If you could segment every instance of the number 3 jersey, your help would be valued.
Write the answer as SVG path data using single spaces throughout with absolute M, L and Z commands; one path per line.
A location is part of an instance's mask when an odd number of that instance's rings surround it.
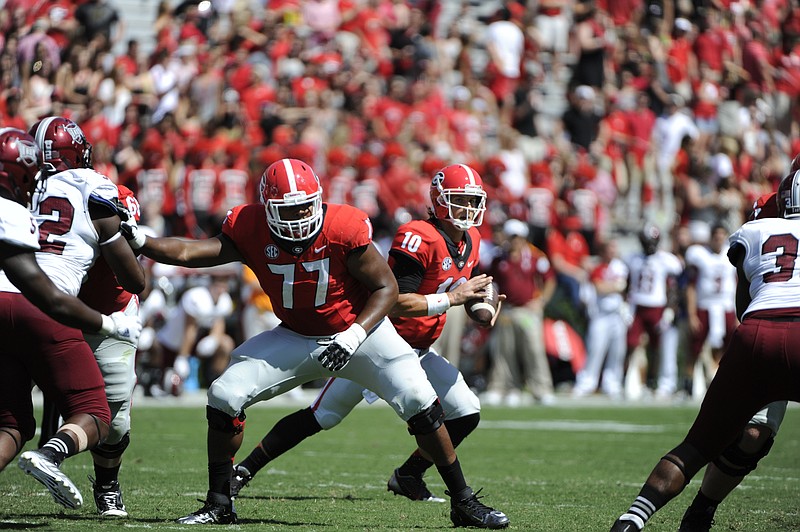
M 45 193 L 35 195 L 33 203 L 36 207 L 33 214 L 38 226 L 40 251 L 36 251 L 36 259 L 41 268 L 62 291 L 77 296 L 86 274 L 94 263 L 99 253 L 98 235 L 89 214 L 89 203 L 97 203 L 115 211 L 114 202 L 118 195 L 116 186 L 106 177 L 90 169 L 76 169 L 58 173 L 47 179 Z M 2 272 L 0 276 L 0 292 L 19 292 Z
M 277 244 L 268 227 L 265 208 L 260 204 L 249 204 L 236 207 L 229 212 L 223 224 L 222 232 L 233 241 L 247 266 L 252 269 L 265 293 L 270 297 L 274 312 L 284 325 L 300 334 L 310 336 L 329 336 L 347 329 L 364 307 L 370 291 L 347 271 L 347 258 L 350 252 L 371 244 L 372 230 L 368 216 L 363 211 L 347 205 L 324 204 L 325 212 L 323 226 L 314 241 L 305 249 L 298 249 L 291 253 Z
M 745 276 L 750 283 L 749 292 L 751 301 L 743 315 L 760 310 L 792 308 L 800 307 L 800 266 L 797 262 L 798 246 L 800 239 L 800 221 L 777 218 L 767 218 L 746 223 L 728 238 L 733 253 L 735 246 L 743 246 L 745 250 L 743 265 Z
M 416 220 L 407 223 L 398 228 L 389 254 L 389 264 L 393 267 L 396 261 L 394 254 L 402 254 L 420 265 L 424 273 L 416 292 L 423 295 L 447 292 L 468 281 L 479 266 L 480 234 L 476 228 L 470 228 L 465 234 L 465 241 L 459 245 L 448 241 L 431 220 Z M 426 349 L 440 336 L 446 322 L 446 314 L 431 316 L 407 317 L 396 317 L 390 318 L 399 333 L 413 348 Z

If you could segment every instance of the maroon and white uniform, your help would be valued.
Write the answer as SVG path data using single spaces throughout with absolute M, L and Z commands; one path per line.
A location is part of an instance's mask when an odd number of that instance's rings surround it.
M 640 254 L 629 261 L 630 279 L 628 286 L 628 301 L 632 308 L 634 317 L 627 334 L 627 347 L 630 352 L 639 345 L 643 333 L 647 333 L 650 344 L 659 346 L 658 393 L 666 395 L 673 393 L 677 387 L 677 360 L 678 338 L 677 328 L 671 323 L 664 323 L 662 319 L 668 302 L 668 284 L 683 271 L 683 266 L 679 258 L 671 253 L 659 250 L 650 255 Z
M 104 381 L 93 354 L 81 331 L 63 325 L 48 317 L 25 298 L 8 279 L 4 272 L 0 272 L 0 333 L 4 339 L 0 351 L 4 368 L 3 375 L 17 377 L 0 380 L 0 404 L 14 407 L 0 411 L 4 426 L 10 426 L 5 418 L 12 411 L 23 412 L 23 418 L 15 421 L 26 440 L 33 437 L 35 426 L 30 404 L 30 383 L 18 378 L 19 373 L 27 373 L 47 395 L 55 399 L 58 410 L 65 419 L 79 412 L 92 412 L 106 423 L 110 423 L 110 414 L 104 391 Z M 86 274 L 99 254 L 98 235 L 89 215 L 89 202 L 112 207 L 117 196 L 117 188 L 110 180 L 90 169 L 76 169 L 57 173 L 49 178 L 45 192 L 36 196 L 33 203 L 38 207 L 33 214 L 37 223 L 40 250 L 36 252 L 37 261 L 42 269 L 60 289 L 72 295 L 77 295 Z M 13 220 L 7 220 L 3 204 L 2 224 L 5 228 L 17 223 L 23 230 L 2 229 L 2 233 L 13 243 L 12 238 L 31 231 L 30 217 L 21 213 Z
M 283 248 L 270 231 L 264 205 L 250 204 L 233 208 L 223 224 L 222 233 L 234 243 L 247 264 L 254 272 L 262 288 L 270 299 L 282 325 L 252 337 L 232 352 L 232 365 L 211 386 L 208 394 L 209 406 L 235 416 L 250 405 L 281 394 L 303 383 L 332 375 L 317 360 L 331 336 L 347 329 L 362 310 L 369 296 L 368 289 L 348 272 L 346 261 L 350 252 L 371 245 L 372 231 L 369 219 L 364 212 L 346 205 L 326 205 L 322 228 L 306 249 L 286 242 Z M 407 420 L 431 405 L 436 400 L 436 393 L 428 382 L 413 349 L 399 336 L 389 320 L 384 319 L 358 348 L 350 361 L 337 375 L 358 382 L 361 387 L 372 390 L 389 403 L 403 420 Z
M 389 265 L 395 267 L 398 255 L 416 262 L 424 271 L 423 278 L 414 293 L 427 294 L 445 293 L 469 280 L 477 269 L 479 263 L 480 237 L 477 228 L 470 228 L 465 234 L 460 253 L 448 245 L 447 238 L 437 227 L 434 220 L 413 220 L 398 228 L 389 253 Z M 430 382 L 440 399 L 447 419 L 455 419 L 481 411 L 479 399 L 468 387 L 459 371 L 430 346 L 441 335 L 447 316 L 445 312 L 433 316 L 395 317 L 391 319 L 401 337 L 409 343 L 420 357 L 420 362 Z M 323 429 L 330 429 L 344 419 L 365 396 L 370 403 L 375 396 L 359 384 L 342 378 L 334 378 L 329 380 L 311 406 L 317 421 Z
M 701 328 L 697 333 L 692 335 L 690 348 L 694 354 L 699 354 L 707 340 L 710 347 L 716 349 L 723 347 L 737 325 L 735 312 L 736 270 L 727 258 L 727 247 L 715 254 L 708 247 L 701 245 L 691 245 L 686 252 L 685 259 L 687 268 L 691 272 L 690 281 L 695 285 L 698 312 Z
M 797 219 L 770 218 L 747 223 L 729 237 L 731 261 L 742 255 L 743 280 L 740 275 L 739 282 L 745 284 L 736 290 L 748 290 L 750 300 L 745 309 L 740 309 L 742 320 L 722 358 L 719 369 L 707 392 L 701 409 L 685 440 L 707 460 L 713 459 L 736 438 L 753 415 L 766 404 L 778 401 L 800 401 L 800 353 L 795 346 L 800 333 L 800 265 L 797 261 L 800 244 L 800 224 Z

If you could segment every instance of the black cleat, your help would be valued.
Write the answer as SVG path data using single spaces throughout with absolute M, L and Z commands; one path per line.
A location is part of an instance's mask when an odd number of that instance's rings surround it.
M 104 517 L 127 517 L 128 515 L 122 499 L 121 488 L 118 481 L 114 481 L 107 485 L 102 486 L 96 483 L 94 479 L 89 477 L 93 487 L 94 500 L 99 514 Z
M 640 530 L 633 521 L 628 520 L 624 520 L 618 519 L 613 525 L 610 532 L 640 532 Z
M 473 493 L 468 487 L 469 495 L 461 500 L 456 500 L 451 497 L 451 520 L 456 527 L 471 527 L 493 529 L 499 529 L 509 527 L 509 520 L 505 514 L 486 505 L 480 502 L 479 498 L 480 489 L 477 493 Z M 446 494 L 451 495 L 447 491 Z
M 233 508 L 233 504 L 228 497 L 218 493 L 208 492 L 206 501 L 198 500 L 204 503 L 203 507 L 193 513 L 178 519 L 176 523 L 183 524 L 193 525 L 212 524 L 235 524 L 237 521 L 237 516 Z
M 436 496 L 430 492 L 422 478 L 418 478 L 410 475 L 403 475 L 399 474 L 399 469 L 395 469 L 387 484 L 387 491 L 391 491 L 396 495 L 404 496 L 413 501 L 445 502 L 445 499 Z
M 714 524 L 713 516 L 715 515 L 716 507 L 709 507 L 705 509 L 690 506 L 685 512 L 679 527 L 678 532 L 708 532 Z
M 230 485 L 230 495 L 231 499 L 235 499 L 238 495 L 241 489 L 245 487 L 253 477 L 250 474 L 248 470 L 240 465 L 234 465 Z

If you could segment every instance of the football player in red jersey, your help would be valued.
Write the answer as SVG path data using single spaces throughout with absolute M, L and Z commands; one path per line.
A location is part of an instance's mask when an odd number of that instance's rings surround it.
M 209 387 L 207 412 L 208 428 L 209 491 L 203 508 L 177 521 L 184 524 L 232 523 L 237 520 L 230 497 L 231 462 L 242 441 L 246 408 L 312 380 L 335 375 L 352 380 L 386 400 L 405 421 L 420 447 L 432 458 L 451 494 L 451 520 L 494 529 L 508 525 L 506 515 L 481 503 L 465 481 L 444 422 L 444 411 L 412 347 L 400 337 L 386 316 L 398 300 L 398 286 L 391 269 L 371 241 L 371 224 L 365 213 L 348 205 L 324 204 L 319 179 L 306 163 L 292 159 L 281 159 L 268 167 L 261 178 L 260 193 L 261 203 L 238 206 L 227 215 L 220 235 L 204 240 L 144 237 L 132 223 L 128 228 L 131 245 L 156 261 L 191 267 L 211 266 L 239 260 L 253 269 L 263 289 L 269 296 L 282 325 L 247 340 L 232 353 L 232 365 Z
M 493 278 L 478 273 L 480 238 L 477 227 L 481 224 L 485 210 L 486 196 L 479 174 L 469 166 L 457 164 L 443 168 L 435 174 L 429 191 L 433 207 L 429 219 L 411 221 L 398 228 L 389 253 L 389 263 L 399 284 L 400 296 L 390 314 L 392 322 L 400 334 L 415 350 L 431 384 L 441 400 L 446 413 L 444 422 L 455 447 L 478 426 L 480 407 L 479 400 L 466 384 L 460 372 L 431 347 L 444 328 L 447 309 L 482 295 Z M 268 463 L 312 435 L 337 426 L 364 397 L 370 402 L 378 397 L 359 384 L 343 378 L 331 377 L 311 406 L 284 417 L 269 432 L 247 458 L 235 467 L 231 490 L 233 497 Z M 388 490 L 413 500 L 444 502 L 429 491 L 423 479 L 424 472 L 433 465 L 418 449 L 390 476 Z
M 778 401 L 769 404 L 758 412 L 748 423 L 739 438 L 727 447 L 717 459 L 708 464 L 704 474 L 701 487 L 682 518 L 679 532 L 706 532 L 710 530 L 717 508 L 730 492 L 743 481 L 745 476 L 757 468 L 758 464 L 769 452 L 785 415 L 787 405 L 787 401 Z M 775 192 L 760 196 L 754 203 L 753 209 L 748 221 L 779 217 Z M 795 158 L 794 166 L 799 160 Z M 799 163 L 796 169 L 800 169 Z
M 93 447 L 106 435 L 109 412 L 102 389 L 102 378 L 87 346 L 71 342 L 70 330 L 55 321 L 90 332 L 97 332 L 135 340 L 142 328 L 138 318 L 117 313 L 107 316 L 90 308 L 55 284 L 51 273 L 40 266 L 34 253 L 40 250 L 40 232 L 35 219 L 25 206 L 40 202 L 32 200 L 35 191 L 38 200 L 43 192 L 42 153 L 32 136 L 20 130 L 0 129 L 0 293 L 0 336 L 5 339 L 0 348 L 0 357 L 3 369 L 0 373 L 0 471 L 4 468 L 34 435 L 35 423 L 30 393 L 31 378 L 59 404 L 66 420 L 57 436 L 62 458 Z M 58 468 L 58 461 L 41 460 L 41 453 L 29 451 L 35 455 L 28 463 L 35 462 L 36 472 L 30 471 L 37 479 L 47 484 L 55 500 L 66 507 L 75 508 L 83 502 L 75 486 Z M 48 357 L 56 343 L 63 339 L 70 356 Z M 103 227 L 99 233 L 110 233 L 110 227 Z
M 652 471 L 628 511 L 619 517 L 611 528 L 611 532 L 639 532 L 655 512 L 680 493 L 699 470 L 712 460 L 740 470 L 754 465 L 761 456 L 730 452 L 732 443 L 736 442 L 754 415 L 765 405 L 778 401 L 800 401 L 800 354 L 794 346 L 800 327 L 800 265 L 797 261 L 800 242 L 800 171 L 785 176 L 779 185 L 777 195 L 778 218 L 759 219 L 745 224 L 730 236 L 729 260 L 737 267 L 736 309 L 740 322 L 723 356 L 718 370 L 709 387 L 696 419 L 682 442 L 663 457 Z

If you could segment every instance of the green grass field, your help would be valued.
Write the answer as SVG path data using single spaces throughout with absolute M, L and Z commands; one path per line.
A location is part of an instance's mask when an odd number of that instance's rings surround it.
M 655 462 L 683 437 L 698 407 L 624 407 L 571 405 L 565 399 L 559 407 L 514 409 L 484 408 L 481 426 L 458 450 L 469 483 L 476 489 L 482 487 L 486 503 L 507 512 L 513 531 L 607 531 L 616 517 L 626 509 Z M 243 492 L 236 505 L 241 523 L 224 528 L 239 530 L 417 530 L 451 528 L 446 504 L 412 502 L 385 491 L 387 478 L 413 448 L 413 439 L 387 406 L 375 405 L 357 409 L 340 427 L 313 437 L 268 466 Z M 0 477 L 0 529 L 73 531 L 120 530 L 181 530 L 173 519 L 196 510 L 206 490 L 205 423 L 203 406 L 166 408 L 141 405 L 134 409 L 132 440 L 121 475 L 129 519 L 111 522 L 95 516 L 88 475 L 92 474 L 88 452 L 70 459 L 63 468 L 83 491 L 85 506 L 77 511 L 65 511 L 55 504 L 43 487 L 12 464 Z M 800 494 L 800 409 L 791 408 L 771 454 L 719 510 L 714 531 L 776 532 L 800 530 L 797 499 Z M 249 410 L 243 457 L 275 421 L 296 407 L 255 407 Z M 646 530 L 675 531 L 683 512 L 699 486 L 699 475 L 682 495 L 654 516 Z M 427 480 L 433 492 L 441 495 L 445 488 L 433 469 Z

